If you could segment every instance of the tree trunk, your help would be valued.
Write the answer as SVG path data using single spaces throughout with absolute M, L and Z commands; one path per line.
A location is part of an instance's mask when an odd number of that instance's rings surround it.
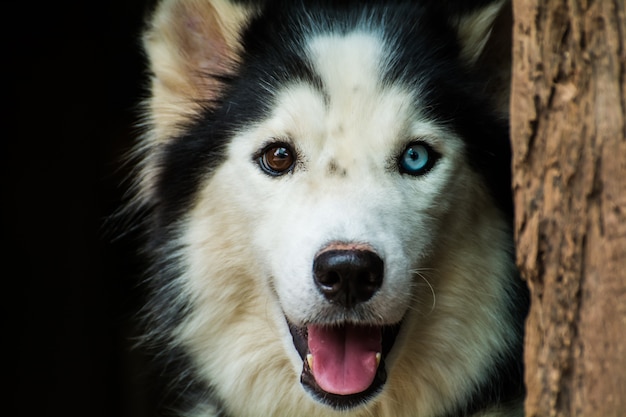
M 515 196 L 517 253 L 518 265 L 531 290 L 531 308 L 527 324 L 526 351 L 527 417 L 567 416 L 625 417 L 626 410 L 626 13 L 624 0 L 514 0 L 513 65 L 511 124 L 513 151 L 513 184 Z

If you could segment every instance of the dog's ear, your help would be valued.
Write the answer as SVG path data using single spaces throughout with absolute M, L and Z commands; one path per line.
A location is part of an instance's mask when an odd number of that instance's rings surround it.
M 150 97 L 146 107 L 148 122 L 151 126 L 150 139 L 157 142 L 176 135 L 180 127 L 219 95 L 223 80 L 236 71 L 240 49 L 239 35 L 254 14 L 253 7 L 222 0 L 162 0 L 150 19 L 143 41 L 151 73 Z
M 159 174 L 159 156 L 162 148 L 181 133 L 185 125 L 205 109 L 209 108 L 222 91 L 225 81 L 236 72 L 241 51 L 240 35 L 257 12 L 253 5 L 243 2 L 231 2 L 227 0 L 161 0 L 149 20 L 143 39 L 143 43 L 150 70 L 150 94 L 143 106 L 145 131 L 140 142 L 129 159 L 139 161 L 133 186 L 135 190 L 135 203 L 131 207 L 140 207 L 154 198 L 156 178 Z
M 473 2 L 466 3 L 466 6 L 456 10 L 451 10 L 451 19 L 453 26 L 457 29 L 459 41 L 461 45 L 461 56 L 464 61 L 471 65 L 475 64 L 479 59 L 485 50 L 490 40 L 498 38 L 494 32 L 498 19 L 503 17 L 503 15 L 510 14 L 510 2 L 506 0 L 496 0 L 479 6 L 469 7 Z M 457 3 L 451 1 L 448 3 Z M 451 4 L 448 6 L 452 8 Z
M 508 117 L 512 60 L 511 59 L 512 37 L 512 9 L 510 0 L 495 0 L 491 2 L 481 1 L 482 5 L 473 9 L 470 5 L 474 2 L 463 2 L 466 0 L 449 0 L 449 3 L 462 3 L 466 10 L 452 14 L 452 22 L 456 29 L 461 47 L 461 58 L 469 66 L 485 74 L 487 81 L 486 91 L 490 96 L 494 104 L 495 110 L 504 117 Z

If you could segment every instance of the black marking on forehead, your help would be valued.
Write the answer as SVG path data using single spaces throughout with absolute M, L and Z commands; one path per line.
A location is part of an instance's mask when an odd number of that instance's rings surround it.
M 341 168 L 335 159 L 332 159 L 329 163 L 327 169 L 328 174 L 332 175 L 336 175 L 340 177 L 346 177 L 347 175 L 347 171 L 345 168 Z
M 315 88 L 324 98 L 325 103 L 329 103 L 329 98 L 320 75 L 315 71 L 313 63 L 309 59 L 307 48 L 307 39 L 301 27 L 297 26 L 297 18 L 291 14 L 288 9 L 266 10 L 262 16 L 252 21 L 242 36 L 242 44 L 245 52 L 242 58 L 241 70 L 238 80 L 254 80 L 248 93 L 265 95 L 272 99 L 287 86 L 294 83 L 303 82 Z M 259 91 L 258 86 L 262 86 L 264 91 Z

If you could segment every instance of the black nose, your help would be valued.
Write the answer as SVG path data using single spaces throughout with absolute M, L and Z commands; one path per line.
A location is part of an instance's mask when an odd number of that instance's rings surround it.
M 374 252 L 367 250 L 352 250 L 339 249 L 325 251 L 316 256 L 313 266 L 314 278 L 317 286 L 327 299 L 348 308 L 353 307 L 357 304 L 369 300 L 382 285 L 384 268 L 383 260 Z

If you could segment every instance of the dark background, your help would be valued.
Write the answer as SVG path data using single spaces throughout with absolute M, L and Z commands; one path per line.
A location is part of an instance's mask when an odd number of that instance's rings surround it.
M 137 334 L 133 318 L 141 302 L 135 242 L 131 237 L 117 239 L 123 230 L 112 230 L 107 221 L 119 206 L 124 192 L 123 181 L 129 170 L 121 162 L 137 136 L 137 104 L 145 90 L 146 78 L 139 40 L 144 18 L 152 5 L 142 0 L 109 0 L 100 2 L 88 1 L 4 2 L 2 9 L 2 136 L 0 143 L 2 177 L 2 288 L 2 360 L 8 365 L 0 375 L 4 376 L 2 416 L 153 417 L 156 402 L 144 355 L 132 347 Z

